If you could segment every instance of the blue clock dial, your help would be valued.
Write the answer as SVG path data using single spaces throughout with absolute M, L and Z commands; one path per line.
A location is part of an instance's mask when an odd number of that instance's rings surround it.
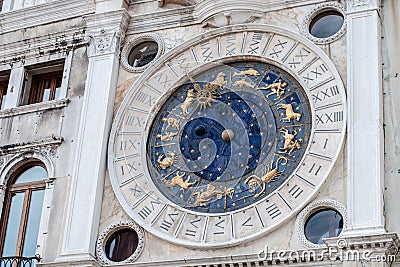
M 300 85 L 290 74 L 279 68 L 270 64 L 258 62 L 237 62 L 216 66 L 195 75 L 188 74 L 186 82 L 180 85 L 164 103 L 155 117 L 151 126 L 147 144 L 147 156 L 150 174 L 155 185 L 169 200 L 190 210 L 208 213 L 223 213 L 240 209 L 259 201 L 269 195 L 283 183 L 296 168 L 303 156 L 309 141 L 311 129 L 311 114 L 309 101 Z

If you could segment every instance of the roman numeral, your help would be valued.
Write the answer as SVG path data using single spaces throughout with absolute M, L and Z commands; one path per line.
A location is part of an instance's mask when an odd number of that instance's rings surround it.
M 136 100 L 151 107 L 152 106 L 153 106 L 155 102 L 155 98 L 154 98 L 150 95 L 143 92 L 139 92 L 135 98 L 135 100 Z
M 280 53 L 284 50 L 285 46 L 288 42 L 287 41 L 283 42 L 281 42 L 278 38 L 277 42 L 279 43 L 275 44 L 275 45 L 270 54 L 270 56 L 274 58 L 274 57 L 277 58 L 279 57 Z
M 183 54 L 181 55 L 180 56 L 176 58 L 178 64 L 183 71 L 187 72 L 189 68 L 189 64 L 190 64 L 187 58 L 187 56 L 186 58 Z
M 310 82 L 316 79 L 320 76 L 321 76 L 328 71 L 328 68 L 324 65 L 326 64 L 321 64 L 321 65 L 317 67 L 313 70 L 312 70 L 305 76 L 303 76 L 304 81 L 308 84 Z
M 213 59 L 211 47 L 211 43 L 209 42 L 205 42 L 207 43 L 204 43 L 200 45 L 202 52 L 202 54 L 204 61 L 209 61 Z
M 143 126 L 145 122 L 145 118 L 134 116 L 128 115 L 127 117 L 126 115 L 125 124 L 127 126 L 136 126 L 141 127 Z
M 127 150 L 136 149 L 138 144 L 141 144 L 136 140 L 138 139 L 134 139 L 132 140 L 121 140 L 120 143 L 120 148 L 121 152 L 123 149 L 124 151 Z
M 169 87 L 171 80 L 166 74 L 161 73 L 153 77 L 157 80 L 157 82 L 160 84 L 165 87 Z
M 177 213 L 169 213 L 163 221 L 160 226 L 160 228 L 168 232 L 171 228 L 172 226 L 179 214 Z
M 279 216 L 280 214 L 281 216 L 281 213 L 277 205 L 275 203 L 271 205 L 266 208 L 266 210 L 268 214 L 271 218 L 272 219 L 273 219 Z
M 130 188 L 130 189 L 133 193 L 133 194 L 135 197 L 137 193 L 141 193 L 143 191 L 139 189 L 138 188 L 138 184 L 135 184 L 135 188 Z
M 315 166 L 317 166 L 316 163 L 313 163 L 313 164 L 310 169 L 309 172 L 310 173 L 314 174 L 316 177 L 320 171 L 322 167 L 321 165 L 317 167 Z
M 299 52 L 298 54 L 293 57 L 292 62 L 289 62 L 290 67 L 295 68 L 297 68 L 297 65 L 301 64 L 304 60 L 311 52 L 304 48 L 302 48 Z
M 289 195 L 290 193 L 296 200 L 303 192 L 303 191 L 298 185 L 294 185 L 289 191 Z
M 251 227 L 254 225 L 251 223 L 252 217 L 250 217 L 244 221 L 241 226 L 246 227 Z
M 155 209 L 155 205 L 158 205 L 162 203 L 157 200 L 151 200 L 150 203 L 150 207 L 147 205 L 144 206 L 138 213 L 141 218 L 145 220 Z
M 316 114 L 316 124 L 319 125 L 319 124 L 323 125 L 328 123 L 332 123 L 336 122 L 343 121 L 344 117 L 343 115 L 343 111 L 338 111 L 340 112 L 333 112 L 329 113 L 321 114 L 320 115 Z
M 124 165 L 121 166 L 121 174 L 124 175 L 125 175 L 126 171 L 129 173 L 133 170 L 135 171 L 139 169 L 140 163 L 133 162 L 131 163 L 127 163 L 126 166 L 127 167 L 126 169 Z
M 215 224 L 215 227 L 219 228 L 221 230 L 213 233 L 215 235 L 224 234 L 225 232 L 225 227 L 220 224 L 223 224 L 225 221 L 225 219 L 223 219 L 221 220 Z M 224 231 L 221 231 L 222 230 Z
M 257 50 L 260 48 L 260 44 L 263 36 L 263 33 L 258 33 L 258 32 L 253 34 L 252 40 L 249 46 L 249 53 L 252 54 L 257 54 Z
M 312 95 L 313 99 L 314 99 L 314 103 L 317 103 L 325 100 L 335 96 L 339 94 L 339 90 L 337 85 L 330 87 L 320 91 L 315 94 Z
M 200 217 L 196 215 L 196 217 L 191 221 L 188 222 L 192 225 L 193 228 L 191 229 L 186 229 L 185 234 L 186 236 L 190 236 L 195 237 L 198 229 L 199 228 L 198 224 L 201 220 L 201 218 Z
M 226 55 L 235 55 L 235 50 L 236 38 L 236 34 L 234 34 L 226 37 Z

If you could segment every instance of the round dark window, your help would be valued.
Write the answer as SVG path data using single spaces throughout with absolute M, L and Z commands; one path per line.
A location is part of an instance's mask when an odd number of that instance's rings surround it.
M 315 244 L 323 244 L 323 238 L 336 237 L 340 234 L 343 228 L 343 219 L 340 213 L 335 210 L 329 209 L 325 209 L 317 212 L 311 215 L 308 219 L 305 224 L 305 235 L 307 239 L 311 242 Z
M 125 260 L 131 256 L 135 251 L 138 245 L 138 236 L 135 230 L 129 229 L 121 229 L 114 233 L 110 237 L 106 242 L 105 249 L 105 253 L 108 259 L 114 262 L 120 262 Z
M 310 24 L 309 29 L 310 34 L 315 37 L 320 38 L 326 38 L 334 35 L 339 32 L 344 23 L 344 16 L 339 11 L 333 10 L 329 10 L 320 13 L 313 18 Z
M 146 65 L 156 58 L 158 51 L 158 46 L 157 42 L 153 41 L 146 41 L 140 43 L 133 47 L 129 53 L 128 58 L 128 62 L 130 66 L 135 67 L 141 67 Z

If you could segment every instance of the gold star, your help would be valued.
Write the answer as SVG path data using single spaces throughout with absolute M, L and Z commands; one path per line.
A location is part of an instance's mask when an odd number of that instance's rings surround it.
M 219 167 L 216 169 L 220 172 L 223 170 L 221 169 L 223 168 Z

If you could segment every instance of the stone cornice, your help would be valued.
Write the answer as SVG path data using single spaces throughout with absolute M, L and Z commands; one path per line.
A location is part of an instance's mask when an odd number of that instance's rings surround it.
M 93 0 L 70 0 L 66 1 L 62 0 L 56 0 L 43 4 L 8 12 L 0 13 L 0 31 L 3 33 L 25 28 L 41 25 L 72 18 L 82 16 L 87 14 L 94 13 L 95 7 Z
M 265 12 L 282 9 L 326 2 L 328 0 L 265 0 L 261 1 L 257 0 L 242 1 L 236 0 L 203 0 L 194 5 L 164 10 L 162 9 L 156 12 L 137 15 L 133 15 L 128 28 L 127 34 L 133 34 L 147 32 L 174 27 L 191 25 L 196 24 L 201 24 L 211 16 L 221 13 L 235 10 L 248 11 L 252 11 L 257 14 L 261 12 Z M 131 1 L 131 6 L 135 3 Z
M 348 14 L 352 13 L 356 13 L 361 12 L 373 10 L 379 10 L 381 0 L 347 0 L 347 12 Z
M 0 64 L 12 64 L 18 61 L 26 61 L 30 59 L 37 59 L 44 56 L 53 56 L 58 54 L 59 56 L 64 57 L 69 51 L 78 46 L 86 44 L 88 40 L 85 40 L 85 27 L 76 28 L 50 33 L 40 36 L 25 39 L 0 45 Z
M 19 143 L 11 144 L 0 146 L 0 155 L 8 155 L 11 153 L 18 153 L 35 149 L 46 147 L 57 146 L 61 144 L 64 140 L 62 137 L 56 136 L 51 136 L 53 137 L 46 138 L 38 141 L 28 142 Z
M 67 106 L 70 100 L 68 99 L 63 99 L 59 100 L 56 100 L 43 102 L 27 105 L 25 105 L 9 109 L 1 110 L 0 113 L 0 119 L 16 116 L 24 114 L 40 112 L 48 110 L 57 109 L 62 108 Z

